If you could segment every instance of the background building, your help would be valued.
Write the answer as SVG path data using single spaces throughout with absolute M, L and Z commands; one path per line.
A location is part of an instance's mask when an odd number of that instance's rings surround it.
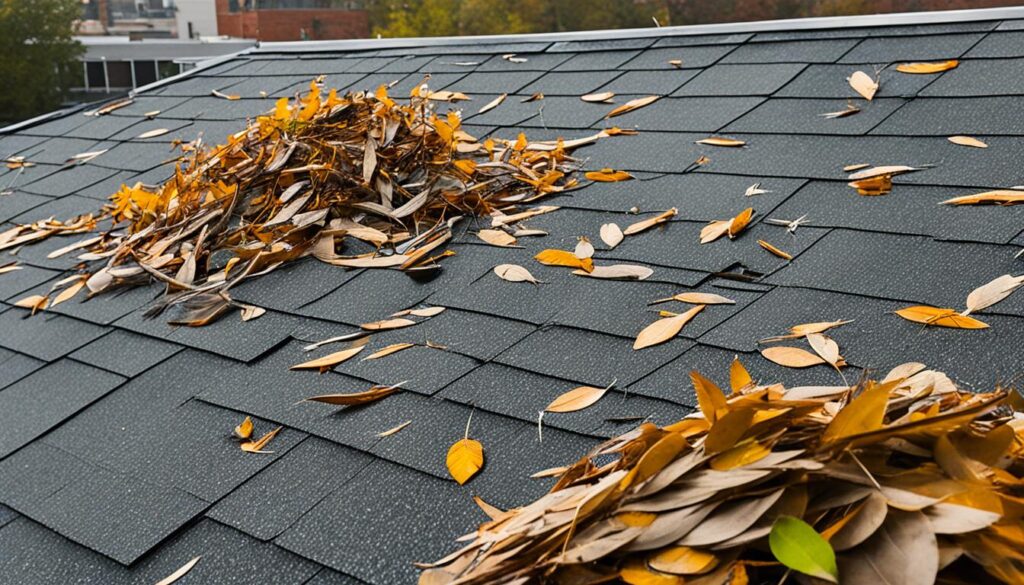
M 220 34 L 235 37 L 256 39 L 262 41 L 283 41 L 364 38 L 370 35 L 369 18 L 363 0 L 216 0 L 218 30 Z

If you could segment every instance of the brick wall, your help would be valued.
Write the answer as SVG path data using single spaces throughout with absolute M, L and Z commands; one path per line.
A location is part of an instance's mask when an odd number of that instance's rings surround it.
M 311 40 L 365 38 L 369 36 L 369 24 L 367 11 L 329 10 L 259 10 L 231 12 L 228 8 L 228 0 L 217 0 L 218 34 L 264 41 L 301 41 L 303 29 Z

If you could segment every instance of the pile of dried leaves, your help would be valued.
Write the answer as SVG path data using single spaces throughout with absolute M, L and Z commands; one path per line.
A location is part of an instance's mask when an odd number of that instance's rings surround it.
M 525 507 L 502 511 L 478 501 L 492 519 L 462 539 L 466 546 L 436 563 L 423 566 L 420 584 L 538 583 L 585 584 L 624 582 L 634 585 L 781 583 L 788 580 L 804 583 L 880 584 L 978 583 L 992 578 L 1009 583 L 1024 583 L 1024 407 L 1021 395 L 1000 389 L 978 394 L 960 391 L 946 376 L 914 362 L 897 367 L 880 381 L 863 380 L 855 386 L 786 388 L 779 384 L 757 386 L 737 360 L 731 367 L 729 396 L 696 371 L 691 374 L 701 412 L 662 428 L 649 423 L 603 444 L 571 466 L 539 473 L 560 478 L 550 493 Z
M 167 284 L 167 293 L 152 313 L 158 313 L 171 304 L 182 304 L 186 309 L 176 324 L 206 325 L 235 304 L 227 292 L 240 281 L 271 271 L 286 262 L 307 255 L 347 268 L 397 268 L 407 271 L 433 271 L 447 254 L 431 254 L 451 237 L 451 225 L 462 215 L 493 216 L 492 228 L 503 229 L 524 218 L 556 208 L 523 208 L 519 206 L 577 185 L 578 162 L 568 154 L 572 149 L 622 131 L 611 129 L 578 140 L 529 143 L 523 134 L 516 141 L 488 140 L 481 142 L 462 130 L 459 112 L 437 113 L 437 104 L 467 98 L 454 92 L 431 92 L 425 83 L 415 88 L 408 100 L 394 100 L 383 86 L 373 93 L 326 93 L 317 79 L 303 98 L 278 100 L 275 110 L 257 118 L 222 145 L 207 147 L 199 141 L 182 145 L 185 152 L 172 179 L 161 186 L 124 186 L 101 212 L 62 221 L 51 218 L 0 233 L 0 251 L 58 235 L 97 232 L 102 219 L 112 218 L 114 227 L 51 253 L 51 257 L 82 251 L 82 275 L 63 284 L 94 294 L 120 286 L 143 284 L 153 278 Z M 26 301 L 34 310 L 46 308 L 50 294 Z M 258 316 L 260 309 L 242 306 L 243 318 Z

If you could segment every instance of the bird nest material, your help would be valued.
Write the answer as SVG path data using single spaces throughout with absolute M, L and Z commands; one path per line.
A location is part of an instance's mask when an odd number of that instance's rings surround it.
M 465 546 L 437 563 L 422 565 L 420 585 L 553 583 L 578 585 L 620 582 L 643 585 L 780 583 L 787 580 L 809 583 L 928 585 L 934 583 L 1024 582 L 1024 410 L 1020 394 L 1000 389 L 987 393 L 962 392 L 944 375 L 913 363 L 897 367 L 880 381 L 865 380 L 853 387 L 793 387 L 755 385 L 740 362 L 732 363 L 730 395 L 696 372 L 691 374 L 701 412 L 662 428 L 649 423 L 603 444 L 571 466 L 539 473 L 560 478 L 549 494 L 524 507 L 503 511 L 477 501 L 492 519 L 461 539 Z
M 197 326 L 211 322 L 235 304 L 228 291 L 240 282 L 308 254 L 334 265 L 352 268 L 396 268 L 410 272 L 438 270 L 438 260 L 454 252 L 431 254 L 451 238 L 451 225 L 463 215 L 494 216 L 492 224 L 498 228 L 555 207 L 520 207 L 548 195 L 576 187 L 580 162 L 569 155 L 572 149 L 623 131 L 614 128 L 574 141 L 529 142 L 521 133 L 516 140 L 478 140 L 463 130 L 459 112 L 437 113 L 437 104 L 467 98 L 455 92 L 431 92 L 425 83 L 415 88 L 408 100 L 392 99 L 383 85 L 373 93 L 324 91 L 318 78 L 304 96 L 278 101 L 274 110 L 253 120 L 245 129 L 228 137 L 227 143 L 209 148 L 199 140 L 181 145 L 184 152 L 171 179 L 158 188 L 144 185 L 123 186 L 100 212 L 62 221 L 52 218 L 16 227 L 0 235 L 0 251 L 58 235 L 101 232 L 58 251 L 57 255 L 78 251 L 83 262 L 80 276 L 61 282 L 95 294 L 118 287 L 144 284 L 154 279 L 167 284 L 167 295 L 149 312 L 156 315 L 174 303 L 186 309 L 173 323 Z M 33 300 L 33 309 L 45 308 L 49 295 Z M 258 309 L 242 306 L 251 316 Z

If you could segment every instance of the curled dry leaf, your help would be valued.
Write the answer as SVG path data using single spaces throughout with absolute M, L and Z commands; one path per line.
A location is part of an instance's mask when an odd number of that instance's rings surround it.
M 940 202 L 941 204 L 952 205 L 977 205 L 984 204 L 1011 205 L 1020 203 L 1024 203 L 1024 190 L 994 190 L 971 195 L 960 196 Z
M 968 136 L 958 135 L 948 137 L 948 141 L 958 145 L 979 148 L 988 148 L 988 144 L 976 138 Z
M 374 386 L 367 390 L 362 392 L 319 395 L 305 399 L 304 401 L 310 401 L 342 406 L 362 405 L 377 401 L 398 392 L 404 382 L 389 386 Z
M 896 311 L 895 313 L 906 320 L 924 324 L 950 328 L 967 329 L 988 329 L 989 325 L 972 317 L 961 315 L 952 309 L 927 306 L 911 306 Z
M 624 234 L 617 224 L 613 223 L 602 224 L 600 231 L 601 240 L 611 249 L 614 249 L 624 238 Z
M 674 207 L 654 217 L 631 224 L 622 232 L 626 236 L 638 234 L 657 225 L 667 222 L 678 214 L 678 210 Z
M 49 302 L 49 297 L 42 295 L 31 295 L 18 300 L 14 304 L 14 306 L 30 309 L 33 316 L 38 311 L 45 309 Z
M 600 93 L 587 94 L 580 97 L 582 101 L 593 103 L 611 103 L 612 99 L 615 95 L 613 92 L 602 92 Z
M 714 221 L 705 226 L 700 233 L 700 243 L 704 244 L 712 242 L 727 234 L 732 224 L 732 220 L 721 220 L 717 221 Z
M 656 321 L 641 331 L 634 342 L 633 349 L 638 350 L 664 343 L 675 337 L 681 331 L 683 327 L 705 308 L 705 305 L 697 305 L 683 313 Z
M 654 271 L 650 268 L 644 266 L 620 264 L 621 265 L 595 266 L 592 271 L 588 272 L 584 270 L 574 270 L 572 274 L 592 278 L 618 280 L 644 280 L 651 276 Z
M 922 170 L 921 168 L 904 165 L 885 165 L 881 166 L 876 166 L 859 170 L 850 174 L 847 179 L 853 181 L 882 176 L 894 176 L 906 173 Z
M 896 66 L 896 70 L 903 73 L 912 74 L 931 74 L 943 72 L 957 67 L 959 64 L 959 60 L 947 60 L 949 61 L 927 63 L 927 62 L 904 63 Z
M 754 387 L 754 382 L 746 368 L 742 364 L 737 356 L 734 356 L 734 360 L 730 363 L 730 387 L 734 395 Z
M 417 344 L 404 342 L 406 343 L 397 343 L 386 346 L 383 348 L 364 358 L 362 361 L 374 360 L 379 359 L 415 346 Z
M 749 197 L 768 193 L 772 192 L 761 187 L 761 183 L 755 183 L 747 188 L 744 193 L 745 197 Z
M 517 239 L 501 229 L 484 229 L 478 231 L 477 235 L 479 239 L 491 245 L 499 247 L 511 247 L 517 244 Z
M 241 305 L 241 320 L 244 322 L 250 321 L 260 317 L 266 313 L 266 309 L 252 305 Z
M 860 108 L 851 103 L 848 103 L 846 109 L 820 114 L 819 116 L 829 119 L 843 118 L 861 112 Z
M 429 307 L 416 309 L 408 309 L 391 314 L 392 317 L 399 317 L 411 315 L 423 318 L 430 318 L 440 314 L 446 311 L 446 307 L 440 306 L 433 307 Z
M 201 560 L 202 556 L 196 556 L 181 567 L 163 579 L 156 583 L 156 585 L 172 585 L 186 575 Z
M 758 240 L 757 243 L 764 249 L 776 256 L 782 258 L 786 260 L 792 260 L 793 256 L 768 242 L 764 240 Z
M 710 137 L 704 139 L 698 140 L 694 143 L 722 147 L 743 147 L 746 143 L 740 140 L 722 137 Z
M 242 440 L 246 440 L 250 438 L 254 428 L 254 424 L 250 416 L 246 416 L 242 422 L 233 429 L 233 436 L 238 439 Z
M 291 370 L 312 369 L 317 369 L 322 373 L 360 353 L 366 344 L 361 344 L 328 355 L 323 357 L 312 360 L 291 366 Z
M 827 363 L 824 359 L 805 350 L 797 347 L 785 346 L 776 346 L 761 350 L 762 356 L 772 362 L 785 367 L 794 368 L 804 368 Z
M 619 170 L 619 171 L 609 168 L 604 168 L 598 171 L 589 171 L 585 173 L 585 178 L 592 181 L 599 182 L 616 182 L 629 180 L 634 178 L 630 173 Z
M 851 75 L 848 79 L 849 85 L 866 100 L 871 101 L 879 88 L 878 82 L 867 74 L 858 70 Z
M 878 196 L 887 194 L 891 192 L 893 186 L 892 179 L 892 175 L 882 175 L 850 182 L 849 181 L 848 186 L 855 188 L 860 195 L 871 196 Z
M 633 99 L 611 110 L 605 117 L 606 119 L 618 116 L 646 106 L 660 99 L 660 96 L 652 95 L 644 97 Z
M 1016 276 L 1005 274 L 972 291 L 968 296 L 966 302 L 966 308 L 961 314 L 965 316 L 989 307 L 1003 300 L 1024 284 L 1024 275 Z
M 604 388 L 598 388 L 586 386 L 577 387 L 558 396 L 549 404 L 545 407 L 544 412 L 561 413 L 572 412 L 584 409 L 598 402 L 605 394 L 609 389 L 613 387 L 615 382 Z
M 392 428 L 377 434 L 378 437 L 382 438 L 390 436 L 396 434 L 411 424 L 414 421 L 409 420 L 398 425 Z
M 499 105 L 507 98 L 507 94 L 503 93 L 493 100 L 482 107 L 477 113 L 482 114 L 493 109 Z
M 731 220 L 727 232 L 730 239 L 734 238 L 748 226 L 754 214 L 753 208 L 746 208 Z
M 513 264 L 503 264 L 497 266 L 493 269 L 494 273 L 501 279 L 511 282 L 529 282 L 533 284 L 538 284 L 538 282 L 532 274 L 525 268 L 521 266 Z
M 578 268 L 589 272 L 594 269 L 593 260 L 589 258 L 585 259 L 578 258 L 574 253 L 566 251 L 554 249 L 546 249 L 536 255 L 534 258 L 542 264 L 552 266 L 561 266 L 573 268 Z
M 284 428 L 280 426 L 268 432 L 258 439 L 254 441 L 243 442 L 240 446 L 241 449 L 246 452 L 261 454 L 273 454 L 273 451 L 264 450 L 264 447 Z
M 77 280 L 58 294 L 49 305 L 50 308 L 69 300 L 72 298 L 85 287 L 87 277 L 77 277 Z

